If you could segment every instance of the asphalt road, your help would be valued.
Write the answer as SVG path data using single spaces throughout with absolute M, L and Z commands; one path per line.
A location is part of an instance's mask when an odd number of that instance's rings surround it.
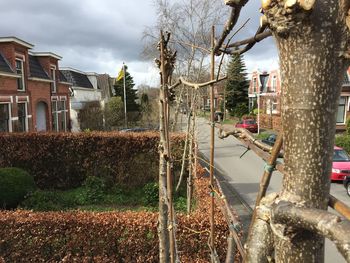
M 227 181 L 250 207 L 253 208 L 259 187 L 260 179 L 263 173 L 264 166 L 265 162 L 254 154 L 254 152 L 248 151 L 241 159 L 240 157 L 246 150 L 245 148 L 238 140 L 231 136 L 223 140 L 218 138 L 216 129 L 215 136 L 215 167 L 223 174 Z M 209 159 L 210 155 L 210 127 L 205 119 L 198 119 L 198 131 L 199 151 Z M 338 263 L 346 262 L 337 250 L 333 243 L 326 239 L 325 262 L 333 263 L 337 262 Z M 350 197 L 348 197 L 342 184 L 332 183 L 331 189 L 331 193 L 350 207 Z M 282 184 L 282 175 L 278 172 L 274 172 L 268 189 L 268 193 L 273 192 L 279 192 Z M 331 211 L 336 213 L 334 210 Z

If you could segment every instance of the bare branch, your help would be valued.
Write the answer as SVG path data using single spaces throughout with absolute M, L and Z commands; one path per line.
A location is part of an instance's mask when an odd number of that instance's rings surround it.
M 250 19 L 247 19 L 245 23 L 243 23 L 243 25 L 239 28 L 236 31 L 228 40 L 224 49 L 225 50 L 227 50 L 229 44 L 234 36 L 247 24 Z M 224 57 L 226 53 L 223 52 L 221 58 L 218 68 L 217 75 L 217 81 L 218 79 L 220 74 L 221 68 L 223 61 Z
M 174 41 L 170 41 L 168 42 L 173 43 L 177 44 L 175 43 L 182 44 L 188 46 L 192 48 L 199 49 L 209 54 L 210 54 L 210 50 L 203 47 L 198 46 L 193 44 L 178 40 Z
M 318 209 L 299 207 L 289 202 L 284 201 L 280 201 L 274 208 L 272 212 L 272 222 L 275 224 L 284 224 L 295 229 L 306 230 L 323 236 L 334 242 L 339 251 L 348 262 L 350 262 L 350 221 L 342 219 L 342 218 L 326 211 Z
M 242 6 L 236 5 L 232 7 L 229 19 L 228 20 L 226 23 L 221 36 L 219 40 L 217 42 L 214 48 L 214 54 L 217 54 L 219 50 L 222 46 L 226 38 L 232 30 L 233 28 L 236 24 L 238 20 Z
M 262 199 L 261 205 L 257 207 L 256 212 L 256 219 L 252 228 L 251 229 L 251 235 L 249 235 L 246 246 L 247 246 L 247 251 L 246 255 L 245 262 L 270 262 L 274 248 L 273 233 L 270 226 L 270 215 L 271 207 L 277 196 L 276 194 L 272 194 Z
M 261 26 L 263 27 L 259 27 L 254 37 L 232 44 L 236 46 L 234 47 L 237 47 L 237 43 L 241 43 L 248 42 L 246 46 L 240 49 L 230 49 L 228 50 L 220 49 L 220 51 L 224 52 L 231 55 L 236 54 L 242 54 L 246 52 L 252 48 L 255 44 L 263 39 L 272 35 L 273 34 L 269 31 L 266 31 L 266 33 L 263 31 L 266 29 L 266 25 Z
M 242 40 L 228 45 L 228 48 L 237 47 L 239 47 L 243 45 L 246 45 L 253 42 L 259 42 L 264 39 L 268 37 L 272 36 L 272 32 L 268 30 L 269 31 L 265 31 L 259 34 L 254 35 L 253 37 Z
M 231 135 L 236 137 L 240 137 L 241 139 L 246 138 L 254 144 L 258 146 L 260 148 L 266 151 L 270 152 L 272 149 L 272 147 L 261 142 L 254 138 L 254 136 L 247 130 L 243 128 L 234 128 L 234 130 L 232 131 L 225 131 L 221 128 L 220 127 L 218 136 L 221 140 L 222 139 L 226 138 Z
M 197 89 L 208 86 L 212 84 L 214 84 L 223 80 L 227 79 L 227 76 L 223 76 L 225 77 L 219 78 L 217 81 L 216 79 L 214 80 L 202 83 L 194 83 L 186 81 L 186 80 L 182 77 L 179 78 L 176 83 L 175 83 L 171 86 L 168 88 L 172 89 L 177 87 L 181 84 L 183 84 L 189 87 L 191 87 L 195 89 Z

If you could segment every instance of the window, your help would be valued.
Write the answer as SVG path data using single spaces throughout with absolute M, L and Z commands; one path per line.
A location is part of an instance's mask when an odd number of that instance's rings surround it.
M 21 77 L 17 78 L 17 89 L 20 91 L 25 91 L 24 73 L 23 61 L 24 60 L 18 59 L 16 59 L 16 73 Z
M 272 81 L 272 85 L 271 90 L 272 92 L 276 92 L 277 86 L 277 77 L 275 76 L 273 76 Z
M 56 93 L 57 90 L 56 85 L 56 69 L 55 67 L 51 67 L 50 70 L 51 78 L 53 82 L 51 82 L 51 93 Z
M 336 118 L 336 123 L 340 124 L 344 124 L 345 122 L 345 109 L 346 101 L 346 97 L 342 97 L 344 96 L 340 97 L 338 107 Z
M 59 103 L 58 110 L 60 111 L 59 116 L 60 114 L 60 128 L 59 126 L 60 131 L 66 131 L 67 129 L 67 113 L 65 101 L 59 101 Z
M 19 103 L 17 104 L 18 110 L 18 125 L 19 123 L 18 131 L 23 132 L 28 131 L 28 127 L 27 110 L 27 104 L 25 103 Z
M 278 106 L 278 102 L 277 102 L 273 99 L 268 99 L 266 102 L 266 113 L 269 114 L 277 114 L 278 112 L 277 108 Z
M 57 101 L 53 101 L 51 102 L 52 112 L 52 131 L 58 131 L 58 105 Z
M 10 109 L 10 104 L 0 104 L 0 132 L 10 132 L 11 130 L 11 126 Z

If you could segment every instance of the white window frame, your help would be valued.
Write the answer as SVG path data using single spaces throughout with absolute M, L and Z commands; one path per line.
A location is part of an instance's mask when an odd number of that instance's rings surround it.
M 19 108 L 18 105 L 20 104 L 24 104 L 25 108 L 24 106 L 25 112 L 25 132 L 28 132 L 29 130 L 29 124 L 28 117 L 29 119 L 28 110 L 28 103 L 26 102 L 21 102 L 23 101 L 17 103 L 17 114 L 18 120 L 19 122 L 18 109 Z
M 343 122 L 337 122 L 337 121 L 336 119 L 336 124 L 339 125 L 345 124 L 346 122 L 346 118 L 347 106 L 349 99 L 349 97 L 347 96 L 340 96 L 339 101 L 342 97 L 343 98 L 345 99 L 344 106 L 344 111 Z M 339 109 L 340 104 L 338 102 L 337 108 Z M 337 118 L 337 115 L 336 116 Z
M 53 86 L 51 88 L 51 93 L 57 93 L 56 75 L 56 66 L 52 65 L 50 67 L 50 72 L 52 80 L 52 84 Z
M 8 105 L 8 114 L 9 112 L 8 124 L 9 132 L 12 132 L 12 106 L 11 108 L 12 104 L 11 102 L 0 102 L 1 106 L 2 104 L 7 105 Z
M 64 109 L 57 112 L 61 114 L 61 119 L 63 114 L 64 118 L 64 132 L 68 131 L 67 130 L 67 118 L 68 110 L 66 106 L 66 100 L 61 98 L 62 99 L 58 102 L 63 103 L 64 107 L 62 108 Z
M 18 58 L 16 57 L 15 59 L 16 63 L 15 67 L 16 71 L 16 75 L 17 74 L 21 76 L 18 80 L 19 81 L 21 81 L 22 85 L 22 89 L 19 89 L 21 88 L 17 86 L 17 90 L 20 91 L 26 91 L 24 75 L 24 59 L 22 58 Z M 17 62 L 19 61 L 21 65 L 21 74 L 17 73 Z

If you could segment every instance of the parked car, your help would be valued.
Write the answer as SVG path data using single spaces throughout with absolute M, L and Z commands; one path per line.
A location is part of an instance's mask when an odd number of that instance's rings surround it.
M 214 113 L 214 120 L 217 121 L 222 121 L 223 119 L 224 114 L 221 112 L 218 111 Z
M 343 181 L 343 183 L 348 195 L 350 196 L 350 175 L 349 175 L 345 177 Z
M 251 132 L 256 133 L 258 129 L 258 127 L 256 121 L 253 119 L 245 119 L 241 121 L 237 123 L 236 123 L 235 127 L 238 128 L 244 128 L 250 131 Z
M 342 181 L 344 180 L 346 176 L 350 175 L 350 157 L 342 148 L 335 146 L 334 148 L 333 161 L 331 179 L 333 181 Z
M 120 132 L 141 132 L 152 131 L 152 129 L 146 128 L 134 127 L 136 128 L 129 128 L 121 129 Z
M 276 134 L 270 134 L 267 138 L 262 140 L 262 142 L 268 145 L 273 146 L 274 146 L 277 136 Z

